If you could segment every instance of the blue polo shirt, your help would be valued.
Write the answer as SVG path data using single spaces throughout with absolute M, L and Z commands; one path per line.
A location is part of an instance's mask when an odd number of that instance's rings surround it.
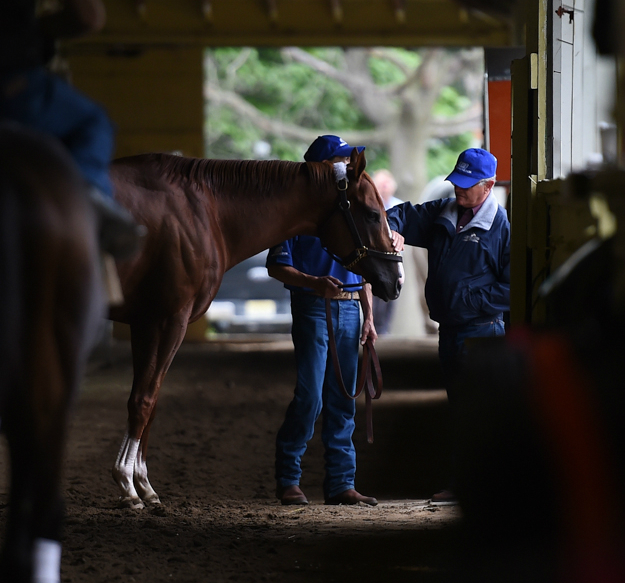
M 336 261 L 332 257 L 322 246 L 319 238 L 303 235 L 294 237 L 269 249 L 266 265 L 284 265 L 293 267 L 299 271 L 314 276 L 333 276 L 345 284 L 362 284 L 361 276 L 349 271 Z M 304 291 L 313 292 L 311 288 L 302 288 L 285 284 L 286 288 L 295 291 Z M 361 285 L 348 287 L 346 291 L 356 291 L 361 289 Z

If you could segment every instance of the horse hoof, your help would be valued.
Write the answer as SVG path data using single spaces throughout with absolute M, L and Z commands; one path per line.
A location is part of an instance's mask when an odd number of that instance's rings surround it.
M 160 497 L 156 494 L 155 494 L 148 497 L 144 498 L 143 499 L 144 504 L 147 505 L 153 506 L 157 505 L 161 505 Z
M 139 509 L 143 509 L 145 506 L 142 500 L 138 498 L 126 497 L 120 497 L 118 505 L 119 508 Z

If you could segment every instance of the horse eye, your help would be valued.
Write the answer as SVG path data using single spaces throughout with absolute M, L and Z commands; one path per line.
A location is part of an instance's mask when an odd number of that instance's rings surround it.
M 380 222 L 380 213 L 377 211 L 371 210 L 367 210 L 366 214 L 366 218 L 371 222 Z

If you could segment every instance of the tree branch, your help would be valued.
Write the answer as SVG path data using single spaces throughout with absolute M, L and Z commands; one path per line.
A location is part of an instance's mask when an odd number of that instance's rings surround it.
M 367 58 L 363 61 L 365 54 L 364 49 L 347 49 L 346 54 L 346 67 L 341 70 L 297 47 L 288 47 L 282 49 L 281 53 L 297 62 L 304 64 L 316 71 L 338 82 L 346 88 L 353 96 L 357 105 L 371 121 L 377 125 L 385 123 L 392 117 L 394 111 L 389 102 L 388 96 L 390 91 L 377 86 L 373 81 L 366 66 Z
M 205 98 L 214 106 L 224 106 L 229 108 L 239 115 L 245 117 L 267 134 L 280 137 L 295 139 L 306 142 L 311 142 L 320 135 L 329 133 L 329 129 L 314 129 L 306 128 L 294 124 L 286 123 L 268 116 L 234 92 L 222 89 L 208 82 L 205 86 Z M 388 138 L 388 132 L 382 129 L 341 132 L 342 138 L 349 142 L 372 145 L 386 145 Z
M 433 118 L 430 125 L 431 129 L 431 136 L 438 138 L 442 138 L 456 136 L 466 132 L 482 129 L 483 125 L 482 108 L 479 104 L 474 104 L 473 106 L 454 117 L 448 118 L 437 117 Z
M 405 62 L 401 60 L 392 52 L 385 48 L 379 48 L 374 48 L 369 51 L 371 56 L 379 59 L 384 60 L 392 64 L 397 68 L 408 78 L 415 70 L 407 66 Z
M 281 54 L 287 58 L 306 65 L 312 69 L 322 74 L 343 84 L 344 84 L 344 73 L 325 61 L 316 57 L 304 50 L 297 47 L 286 47 L 281 50 Z

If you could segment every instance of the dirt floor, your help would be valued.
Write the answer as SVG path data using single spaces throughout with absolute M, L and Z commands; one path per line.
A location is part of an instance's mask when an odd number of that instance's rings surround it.
M 116 342 L 90 364 L 73 418 L 65 470 L 67 515 L 62 561 L 62 582 L 295 582 L 448 582 L 454 562 L 460 518 L 459 507 L 433 507 L 427 502 L 430 495 L 445 485 L 449 450 L 447 409 L 436 362 L 436 338 L 413 341 L 383 340 L 377 344 L 386 386 L 382 398 L 374 403 L 374 444 L 367 444 L 364 429 L 364 399 L 358 400 L 356 443 L 358 459 L 357 490 L 378 497 L 379 506 L 325 507 L 321 487 L 323 475 L 322 446 L 317 432 L 304 459 L 302 487 L 312 503 L 305 507 L 284 507 L 274 498 L 273 460 L 275 435 L 293 391 L 295 372 L 291 342 L 287 336 L 271 342 L 213 342 L 184 345 L 177 355 L 163 387 L 151 436 L 148 462 L 151 482 L 163 501 L 161 506 L 140 510 L 117 509 L 118 490 L 109 474 L 124 432 L 127 400 L 132 377 L 130 346 L 127 342 Z M 3 455 L 0 464 L 0 529 L 6 516 L 6 461 Z

